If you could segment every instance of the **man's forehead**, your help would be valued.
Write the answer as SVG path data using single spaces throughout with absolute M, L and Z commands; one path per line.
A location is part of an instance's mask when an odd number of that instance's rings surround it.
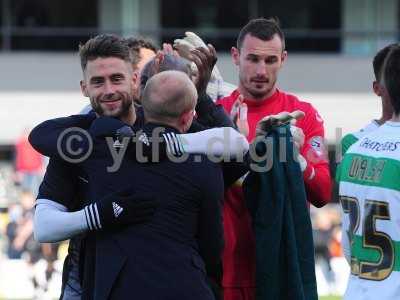
M 124 73 L 128 72 L 131 68 L 131 64 L 118 57 L 108 57 L 106 58 L 100 57 L 93 60 L 89 60 L 86 66 L 85 73 L 91 77 L 94 76 L 102 76 L 106 75 L 110 73 Z
M 280 55 L 282 52 L 282 42 L 279 35 L 275 34 L 271 40 L 265 41 L 253 36 L 248 34 L 243 41 L 241 52 L 245 55 L 253 54 L 256 55 Z
M 153 50 L 145 48 L 140 48 L 140 60 L 137 65 L 137 70 L 138 68 L 139 72 L 143 69 L 144 65 L 157 55 L 156 54 Z

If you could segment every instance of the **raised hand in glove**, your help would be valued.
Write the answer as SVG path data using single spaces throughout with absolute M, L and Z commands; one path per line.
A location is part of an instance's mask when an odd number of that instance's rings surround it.
M 185 32 L 185 36 L 181 39 L 175 39 L 174 42 L 174 48 L 178 50 L 179 55 L 189 60 L 190 60 L 191 52 L 193 50 L 196 48 L 202 48 L 207 49 L 208 47 L 206 44 L 199 36 L 192 32 Z M 212 80 L 222 80 L 222 77 L 217 67 L 215 66 L 212 71 L 211 81 Z
M 132 224 L 138 224 L 147 222 L 152 218 L 159 204 L 155 196 L 145 195 L 139 195 L 131 190 L 126 190 L 113 193 L 106 196 L 98 201 L 95 202 L 84 207 L 84 211 L 88 227 L 91 230 L 98 230 L 115 228 Z
M 207 94 L 215 101 L 220 98 L 228 95 L 232 93 L 232 91 L 236 89 L 236 86 L 233 85 L 224 81 L 216 65 L 214 65 L 207 87 Z M 192 32 L 186 32 L 184 37 L 181 39 L 175 39 L 174 44 L 174 48 L 178 50 L 179 55 L 191 61 L 192 50 L 199 47 L 204 49 L 208 49 L 208 46 L 206 44 L 199 36 Z M 198 72 L 196 64 L 192 63 L 191 67 L 193 73 L 197 74 Z M 196 75 L 194 82 L 196 79 L 197 75 Z
M 184 39 L 176 39 L 174 42 L 174 48 L 178 51 L 179 55 L 193 62 L 192 67 L 193 72 L 195 73 L 194 80 L 199 94 L 205 93 L 210 83 L 218 86 L 218 83 L 223 81 L 219 71 L 215 65 L 217 60 L 217 55 L 214 47 L 210 44 L 206 45 L 202 39 L 192 32 L 186 32 Z

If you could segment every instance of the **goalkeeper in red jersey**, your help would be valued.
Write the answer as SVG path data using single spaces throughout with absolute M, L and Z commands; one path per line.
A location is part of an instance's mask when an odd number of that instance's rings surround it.
M 305 113 L 305 117 L 296 123 L 296 127 L 293 127 L 292 133 L 296 145 L 300 151 L 299 161 L 303 174 L 307 195 L 307 201 L 317 207 L 323 207 L 331 198 L 331 180 L 326 152 L 324 148 L 324 132 L 323 121 L 313 106 L 300 100 L 295 96 L 286 93 L 276 87 L 277 76 L 287 57 L 284 35 L 275 19 L 253 19 L 241 29 L 237 41 L 237 46 L 232 48 L 231 53 L 233 61 L 239 67 L 239 86 L 232 94 L 218 101 L 237 122 L 238 127 L 247 137 L 250 142 L 254 139 L 258 122 L 265 117 L 285 111 L 289 112 L 300 110 Z M 225 243 L 225 248 L 223 254 L 223 279 L 222 283 L 225 300 L 255 299 L 255 250 L 254 237 L 250 217 L 243 198 L 241 183 L 237 184 L 226 191 L 223 211 Z

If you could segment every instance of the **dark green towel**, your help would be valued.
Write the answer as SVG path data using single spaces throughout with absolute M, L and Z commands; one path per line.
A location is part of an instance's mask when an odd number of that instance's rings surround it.
M 256 300 L 318 300 L 315 274 L 314 252 L 311 223 L 306 200 L 303 177 L 298 163 L 294 161 L 293 148 L 289 126 L 282 126 L 272 131 L 266 137 L 256 144 L 255 150 L 259 158 L 268 154 L 268 158 L 257 163 L 253 162 L 253 166 L 264 167 L 273 159 L 272 165 L 269 171 L 261 172 L 251 171 L 244 183 L 244 191 L 246 202 L 252 216 L 256 242 Z

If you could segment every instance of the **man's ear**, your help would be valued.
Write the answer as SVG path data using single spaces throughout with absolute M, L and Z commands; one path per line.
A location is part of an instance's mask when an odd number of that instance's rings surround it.
M 161 51 L 157 51 L 155 58 L 154 56 L 153 69 L 153 75 L 159 73 L 160 71 L 160 67 L 164 60 L 165 56 L 165 54 Z
M 188 131 L 192 124 L 192 123 L 194 116 L 194 110 L 192 110 L 182 113 L 181 117 L 180 118 L 180 129 L 181 129 L 183 133 Z
M 84 80 L 81 80 L 80 83 L 81 90 L 82 94 L 86 97 L 89 97 L 87 90 L 87 88 L 86 84 Z
M 139 71 L 134 71 L 132 75 L 133 90 L 134 92 L 140 88 L 140 79 L 139 81 L 140 76 Z
M 231 50 L 231 55 L 233 63 L 238 66 L 239 64 L 240 54 L 239 50 L 236 47 L 232 47 Z
M 281 58 L 281 65 L 282 65 L 286 62 L 288 54 L 286 50 L 285 49 L 282 53 Z
M 372 88 L 373 86 L 373 91 L 377 96 L 381 97 L 382 95 L 381 88 L 380 84 L 376 81 L 373 81 Z

